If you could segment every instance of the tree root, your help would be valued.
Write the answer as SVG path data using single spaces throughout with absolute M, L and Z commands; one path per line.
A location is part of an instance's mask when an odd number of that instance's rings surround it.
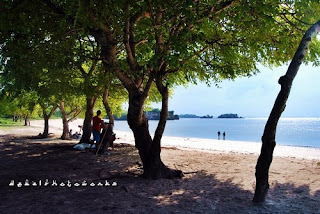
M 143 178 L 150 179 L 158 179 L 163 178 L 167 179 L 182 178 L 184 175 L 182 171 L 180 170 L 175 169 L 171 169 L 162 164 L 161 165 L 161 166 L 155 169 L 156 168 L 148 169 L 144 169 Z
M 264 202 L 269 189 L 269 185 L 267 182 L 266 184 L 260 183 L 257 182 L 256 190 L 255 193 L 254 197 L 252 201 L 255 203 L 260 203 Z

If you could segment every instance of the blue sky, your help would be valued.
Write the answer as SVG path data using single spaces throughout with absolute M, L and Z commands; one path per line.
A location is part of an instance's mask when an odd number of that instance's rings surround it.
M 263 67 L 259 68 L 261 72 L 256 75 L 249 78 L 239 78 L 233 81 L 224 81 L 220 84 L 220 88 L 213 86 L 208 88 L 205 84 L 191 85 L 186 88 L 182 86 L 175 89 L 173 96 L 169 99 L 169 110 L 174 110 L 176 114 L 185 114 L 187 113 L 199 115 L 208 115 L 218 116 L 225 113 L 236 113 L 240 116 L 247 117 L 268 117 L 272 108 L 277 95 L 281 86 L 277 83 L 280 76 L 284 75 L 287 70 L 287 65 L 284 66 L 272 69 Z M 292 88 L 283 117 L 320 117 L 320 101 L 319 97 L 320 93 L 320 69 L 311 65 L 301 65 L 293 84 Z M 160 105 L 155 106 L 159 107 Z

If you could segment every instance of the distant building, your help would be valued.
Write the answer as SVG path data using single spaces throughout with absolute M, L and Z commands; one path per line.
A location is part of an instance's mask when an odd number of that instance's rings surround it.
M 171 120 L 178 120 L 179 118 L 179 116 L 178 115 L 174 115 L 174 111 L 168 111 L 168 118 L 166 119 Z
M 148 120 L 159 120 L 160 118 L 160 111 L 157 109 L 155 109 L 151 111 L 146 111 L 145 114 Z M 178 120 L 179 118 L 179 116 L 178 115 L 174 115 L 174 111 L 168 111 L 168 115 L 167 119 L 170 120 Z
M 160 118 L 160 111 L 158 110 L 154 110 L 150 111 L 146 111 L 145 114 L 148 120 L 159 120 Z
M 145 111 L 145 114 L 148 120 L 159 120 L 160 118 L 160 110 L 158 109 L 154 109 L 151 111 Z M 170 111 L 169 110 L 167 119 L 170 120 L 179 120 L 179 116 L 178 115 L 174 115 L 174 111 Z M 115 116 L 116 121 L 117 120 L 127 120 L 127 114 L 125 114 L 120 117 L 117 117 Z

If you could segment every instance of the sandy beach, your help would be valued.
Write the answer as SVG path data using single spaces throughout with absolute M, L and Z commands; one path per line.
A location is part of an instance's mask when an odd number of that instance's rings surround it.
M 31 127 L 24 127 L 13 129 L 0 129 L 0 161 L 1 165 L 0 174 L 1 200 L 0 213 L 320 213 L 320 149 L 312 148 L 285 146 L 275 146 L 274 159 L 270 169 L 270 190 L 265 203 L 255 206 L 251 201 L 253 197 L 255 182 L 254 171 L 261 144 L 257 143 L 189 138 L 164 137 L 162 141 L 162 161 L 170 167 L 182 170 L 186 175 L 181 179 L 175 179 L 145 180 L 140 177 L 142 171 L 138 154 L 134 146 L 133 133 L 116 131 L 117 137 L 115 144 L 115 150 L 109 155 L 96 156 L 90 151 L 81 152 L 71 148 L 79 141 L 75 140 L 62 141 L 58 139 L 62 132 L 62 120 L 49 120 L 50 127 L 49 132 L 56 136 L 49 139 L 29 139 L 43 131 L 43 121 L 31 121 Z M 17 182 L 25 183 L 25 179 L 37 182 L 38 187 L 16 187 Z M 95 187 L 83 186 L 77 187 L 73 185 L 84 181 L 97 184 Z M 75 131 L 79 131 L 78 125 L 82 125 L 82 120 L 76 120 L 69 127 Z M 118 184 L 113 187 L 108 186 L 98 187 L 99 182 L 104 185 L 106 180 Z M 49 187 L 39 186 L 39 181 L 43 182 L 49 178 Z M 52 187 L 52 180 L 57 180 L 58 186 Z M 70 183 L 70 187 L 59 186 L 62 183 Z M 15 181 L 15 186 L 8 185 L 11 181 Z

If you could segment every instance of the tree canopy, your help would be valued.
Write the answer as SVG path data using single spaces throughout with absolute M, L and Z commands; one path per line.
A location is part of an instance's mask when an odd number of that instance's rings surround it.
M 313 23 L 319 10 L 319 6 L 316 1 L 251 1 L 247 0 L 219 1 L 116 1 L 109 0 L 99 1 L 78 1 L 40 0 L 31 5 L 26 1 L 10 1 L 2 0 L 1 19 L 1 35 L 0 39 L 2 62 L 5 67 L 5 76 L 14 76 L 15 86 L 23 86 L 26 82 L 38 84 L 44 68 L 49 69 L 52 76 L 72 77 L 73 82 L 79 75 L 74 71 L 77 67 L 84 74 L 89 75 L 89 69 L 78 67 L 85 64 L 89 66 L 98 62 L 96 70 L 122 69 L 130 78 L 136 79 L 147 76 L 152 73 L 150 69 L 165 65 L 166 71 L 162 74 L 165 78 L 166 83 L 172 86 L 183 83 L 190 82 L 205 81 L 209 84 L 225 78 L 235 78 L 242 75 L 251 75 L 257 72 L 256 63 L 276 65 L 286 62 L 292 57 L 293 49 L 297 46 L 300 33 L 307 28 L 309 23 Z M 116 49 L 116 64 L 106 63 L 110 67 L 100 68 L 99 61 L 104 53 L 112 51 L 112 47 Z M 91 84 L 82 83 L 84 90 L 92 92 L 90 85 L 96 88 L 97 84 L 91 81 L 106 81 L 98 74 L 90 78 Z M 318 63 L 319 48 L 316 41 L 310 46 L 311 52 L 308 58 Z M 112 37 L 111 41 L 107 41 L 106 36 Z M 48 80 L 54 78 L 44 77 Z

